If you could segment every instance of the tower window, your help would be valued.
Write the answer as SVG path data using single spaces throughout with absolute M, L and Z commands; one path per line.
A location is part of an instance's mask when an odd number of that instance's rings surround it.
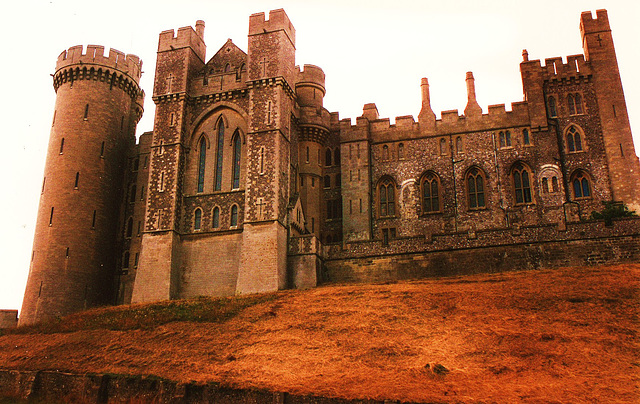
M 327 149 L 325 153 L 325 166 L 331 166 L 332 158 L 332 152 L 330 148 L 327 148 Z
M 104 140 L 101 144 L 100 157 L 104 157 L 105 148 L 105 144 Z
M 213 210 L 212 219 L 212 227 L 215 229 L 219 227 L 219 223 L 220 209 L 217 207 L 216 206 Z
M 206 159 L 206 140 L 203 136 L 200 142 L 199 147 L 200 148 L 199 153 L 198 175 L 197 184 L 197 192 L 203 192 L 204 190 L 205 169 Z
M 137 188 L 135 184 L 133 184 L 130 189 L 129 202 L 131 203 L 135 203 L 135 201 L 137 193 Z
M 54 207 L 52 207 L 51 210 L 50 215 L 49 226 L 52 226 L 54 213 Z
M 337 147 L 334 154 L 334 163 L 337 167 L 338 166 L 341 164 L 340 161 L 340 147 Z
M 581 134 L 575 125 L 571 125 L 567 131 L 566 138 L 567 144 L 567 148 L 569 152 L 578 152 L 583 150 L 582 139 Z
M 223 157 L 224 139 L 224 123 L 221 118 L 218 125 L 217 142 L 216 165 L 216 174 L 215 179 L 214 190 L 217 191 L 221 190 L 222 180 Z
M 89 104 L 86 104 L 85 107 L 84 111 L 84 115 L 83 119 L 86 120 L 88 119 L 89 108 Z
M 590 182 L 586 174 L 581 171 L 577 171 L 572 177 L 572 185 L 575 199 L 589 198 L 591 195 Z
M 331 180 L 329 175 L 326 175 L 324 178 L 324 188 L 330 188 L 331 186 Z
M 94 210 L 93 213 L 92 219 L 92 223 L 91 227 L 92 229 L 95 228 L 96 222 L 96 210 Z
M 404 144 L 402 143 L 401 142 L 398 146 L 398 160 L 404 160 Z
M 439 142 L 440 154 L 441 155 L 446 155 L 446 140 L 443 138 L 441 138 Z
M 42 186 L 41 193 L 44 193 L 45 189 L 46 177 L 44 177 L 43 180 Z
M 530 145 L 530 140 L 529 133 L 528 129 L 524 128 L 522 134 L 523 132 L 523 144 L 526 145 Z
M 133 227 L 133 218 L 131 217 L 130 216 L 128 220 L 127 220 L 125 237 L 127 238 L 131 238 L 132 237 Z
M 459 135 L 456 139 L 456 153 L 459 154 L 464 153 L 463 142 L 461 137 Z
M 68 258 L 69 258 L 69 254 L 70 248 L 68 247 L 66 248 L 65 257 Z
M 230 224 L 233 228 L 234 227 L 238 225 L 238 207 L 237 205 L 233 205 L 231 209 L 231 215 Z
M 59 154 L 63 154 L 64 148 L 64 140 L 66 139 L 62 138 L 61 141 L 59 150 Z
M 76 172 L 74 185 L 74 189 L 78 189 L 79 181 L 79 172 Z
M 555 97 L 551 96 L 549 96 L 547 100 L 548 102 L 548 106 L 549 118 L 553 118 L 557 117 L 557 109 Z
M 233 145 L 233 156 L 232 169 L 233 167 L 232 189 L 239 189 L 240 175 L 241 146 L 241 138 L 239 133 L 237 129 L 234 134 Z
M 123 255 L 123 261 L 122 268 L 129 268 L 130 255 L 129 251 L 125 251 Z
M 395 216 L 395 185 L 391 179 L 384 179 L 379 186 L 379 205 L 380 211 L 379 213 L 380 217 L 388 217 Z
M 201 229 L 202 214 L 202 210 L 199 208 L 198 207 L 195 211 L 194 216 L 194 230 L 196 230 L 196 231 Z

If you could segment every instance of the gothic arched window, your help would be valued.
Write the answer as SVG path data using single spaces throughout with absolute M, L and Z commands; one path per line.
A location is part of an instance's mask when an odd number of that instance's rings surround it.
M 527 204 L 532 202 L 532 197 L 530 181 L 531 176 L 529 171 L 522 163 L 517 163 L 512 170 L 513 183 L 515 196 L 515 204 Z M 547 190 L 548 188 L 548 182 L 547 184 Z
M 223 118 L 219 120 L 217 135 L 217 141 L 216 164 L 216 168 L 215 179 L 214 190 L 217 191 L 221 190 L 222 180 L 223 157 L 224 139 L 224 123 Z
M 486 207 L 485 194 L 485 180 L 483 172 L 474 166 L 473 168 L 469 170 L 466 176 L 466 182 L 469 205 L 469 209 L 480 209 Z
M 587 198 L 591 197 L 591 188 L 589 179 L 586 173 L 580 170 L 578 170 L 572 175 L 571 180 L 574 196 L 575 199 Z
M 382 181 L 379 186 L 379 217 L 386 217 L 395 216 L 395 184 L 391 179 L 387 178 Z
M 566 133 L 567 148 L 569 152 L 575 152 L 582 151 L 583 149 L 581 133 L 575 125 L 571 125 L 568 129 Z
M 201 228 L 202 214 L 202 210 L 199 208 L 198 207 L 195 211 L 194 216 L 194 230 L 200 230 Z
M 439 184 L 439 179 L 435 173 L 430 172 L 423 176 L 421 183 L 422 193 L 422 203 L 423 213 L 440 212 Z
M 241 138 L 238 130 L 234 131 L 233 144 L 233 164 L 232 162 L 233 172 L 232 189 L 238 189 L 240 180 L 240 171 L 241 149 Z
M 206 140 L 203 136 L 199 144 L 199 158 L 198 169 L 197 188 L 197 192 L 202 193 L 204 190 L 205 166 L 206 160 Z

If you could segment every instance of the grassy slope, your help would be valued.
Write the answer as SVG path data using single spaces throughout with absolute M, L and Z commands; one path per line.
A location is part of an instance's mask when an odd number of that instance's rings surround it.
M 289 291 L 245 298 L 201 299 L 95 310 L 68 317 L 60 322 L 0 336 L 0 367 L 20 369 L 55 369 L 73 372 L 150 374 L 181 381 L 218 381 L 227 385 L 350 398 L 365 398 L 449 402 L 640 402 L 639 296 L 640 264 L 495 274 L 391 284 L 323 287 L 307 291 Z

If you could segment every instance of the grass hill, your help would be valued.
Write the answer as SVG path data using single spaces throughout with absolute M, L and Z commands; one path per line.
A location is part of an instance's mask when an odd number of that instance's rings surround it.
M 528 402 L 532 403 L 573 402 L 640 403 L 640 298 L 640 264 L 502 273 L 373 285 L 327 286 L 305 291 L 289 291 L 235 298 L 203 298 L 98 309 L 72 315 L 51 323 L 5 331 L 0 334 L 0 369 L 57 370 L 75 373 L 107 373 L 156 376 L 177 381 L 216 382 L 233 387 L 251 387 L 291 393 L 348 398 L 366 398 L 421 402 Z

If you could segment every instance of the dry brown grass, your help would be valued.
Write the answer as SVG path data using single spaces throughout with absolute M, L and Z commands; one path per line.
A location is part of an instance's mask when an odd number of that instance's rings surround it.
M 105 324 L 86 330 L 46 333 L 32 329 L 29 333 L 0 336 L 0 367 L 16 369 L 54 369 L 79 373 L 83 372 L 155 375 L 179 381 L 216 382 L 238 387 L 256 387 L 288 392 L 350 398 L 371 398 L 423 402 L 526 402 L 537 403 L 564 402 L 640 402 L 639 288 L 640 264 L 495 274 L 379 285 L 359 285 L 323 287 L 307 291 L 285 291 L 245 303 L 230 316 L 218 315 L 218 320 L 174 321 L 153 327 L 129 326 L 127 331 Z M 100 310 L 101 315 L 112 310 L 122 316 L 122 308 Z

